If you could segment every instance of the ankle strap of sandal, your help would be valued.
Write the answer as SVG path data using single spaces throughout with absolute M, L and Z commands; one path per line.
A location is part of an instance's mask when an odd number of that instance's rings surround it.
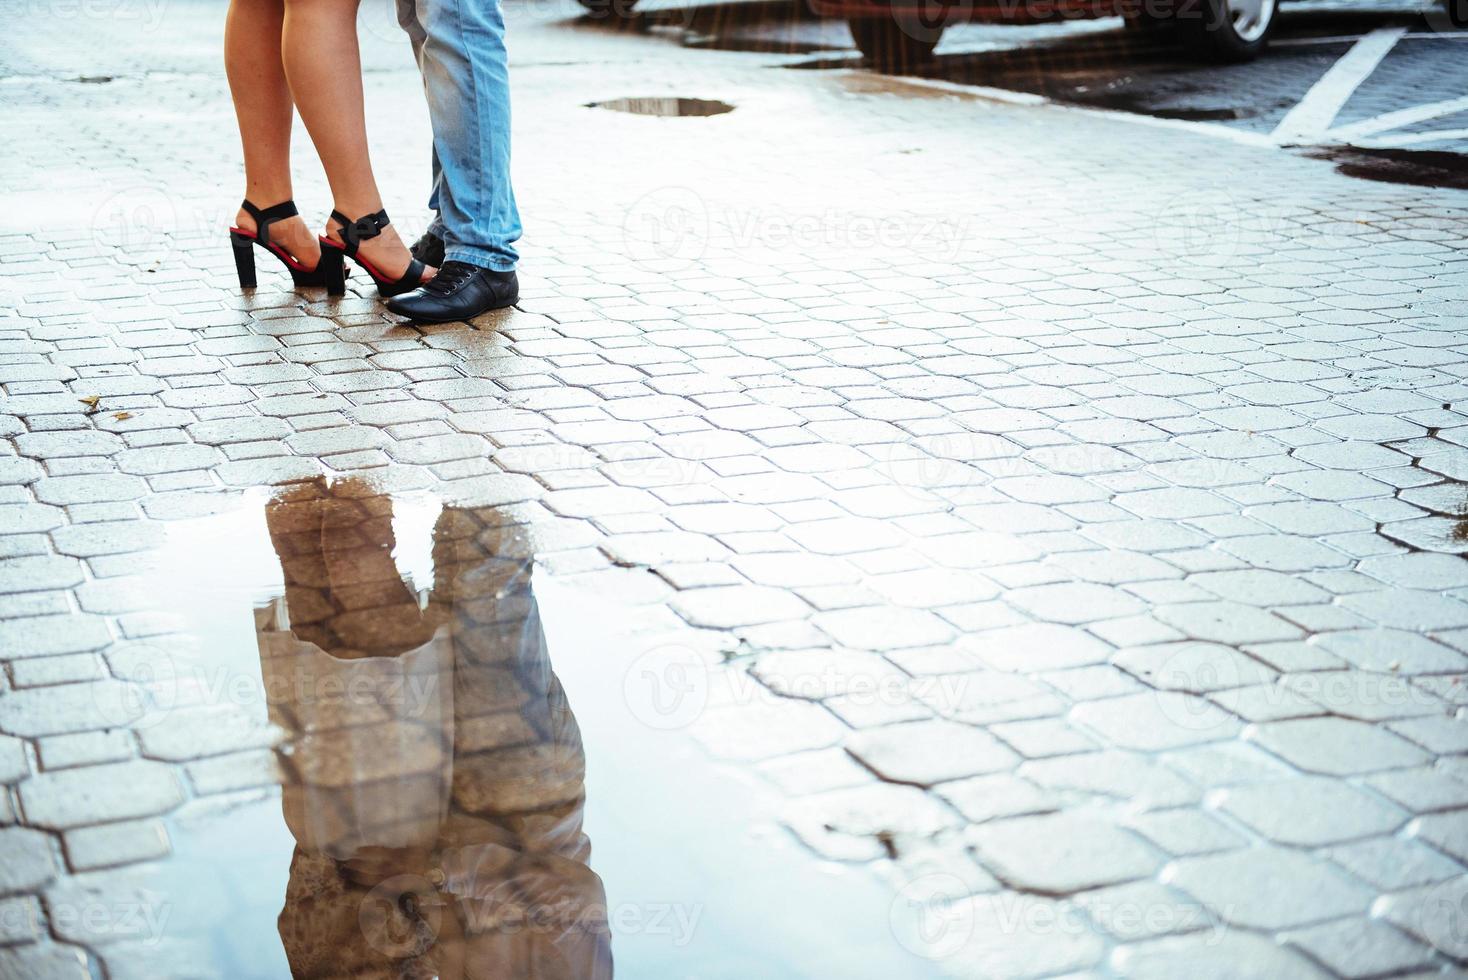
M 339 211 L 333 210 L 330 217 L 340 223 L 341 227 L 339 233 L 348 256 L 355 256 L 360 242 L 379 236 L 391 222 L 385 209 L 356 219 L 351 219 Z
M 269 245 L 269 226 L 276 221 L 296 216 L 299 212 L 293 200 L 288 200 L 264 209 L 258 207 L 247 199 L 242 202 L 242 207 L 256 222 L 256 238 L 261 245 Z

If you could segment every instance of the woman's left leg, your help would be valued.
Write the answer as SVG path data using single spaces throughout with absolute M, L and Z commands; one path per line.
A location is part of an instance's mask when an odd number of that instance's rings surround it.
M 242 140 L 246 178 L 245 198 L 263 209 L 293 198 L 290 153 L 293 106 L 281 56 L 284 0 L 232 0 L 225 21 L 225 65 Z M 271 239 L 309 268 L 319 259 L 319 244 L 314 233 L 299 216 L 275 221 L 270 228 Z M 242 208 L 236 218 L 236 226 L 255 231 L 255 220 Z

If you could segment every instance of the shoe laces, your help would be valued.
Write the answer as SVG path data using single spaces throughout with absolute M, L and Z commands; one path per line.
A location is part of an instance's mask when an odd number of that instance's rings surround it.
M 477 267 L 470 264 L 456 261 L 447 261 L 439 269 L 436 275 L 423 287 L 426 291 L 441 295 L 447 295 L 453 293 L 478 271 Z

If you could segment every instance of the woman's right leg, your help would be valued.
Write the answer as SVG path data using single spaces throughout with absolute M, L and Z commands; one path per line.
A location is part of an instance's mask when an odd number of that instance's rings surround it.
M 225 65 L 242 140 L 246 177 L 246 199 L 265 209 L 292 198 L 290 147 L 292 120 L 292 101 L 281 58 L 281 37 L 285 0 L 232 0 L 226 17 L 225 36 Z M 300 217 L 276 221 L 270 228 L 272 240 L 309 267 L 313 267 L 320 253 L 316 237 Z M 236 226 L 255 231 L 255 220 L 242 208 L 236 217 Z
M 356 22 L 359 0 L 285 0 L 281 55 L 292 98 L 322 161 L 333 195 L 335 208 L 352 219 L 376 213 L 384 207 L 370 163 L 366 131 L 362 77 Z M 412 257 L 393 226 L 389 226 L 380 236 L 361 242 L 360 253 L 383 273 L 398 277 L 406 271 Z M 335 221 L 328 225 L 328 236 L 340 241 Z

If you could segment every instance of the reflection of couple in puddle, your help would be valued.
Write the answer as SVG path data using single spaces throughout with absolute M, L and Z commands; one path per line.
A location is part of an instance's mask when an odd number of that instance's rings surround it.
M 315 481 L 291 486 L 267 506 L 268 531 L 284 571 L 285 595 L 256 610 L 257 635 L 272 720 L 292 736 L 285 751 L 284 817 L 297 843 L 278 927 L 294 977 L 606 979 L 612 972 L 604 889 L 588 864 L 590 844 L 582 829 L 584 757 L 578 728 L 550 663 L 530 584 L 531 558 L 512 545 L 513 532 L 494 509 L 443 509 L 431 531 L 432 577 L 399 571 L 393 500 L 356 483 Z

